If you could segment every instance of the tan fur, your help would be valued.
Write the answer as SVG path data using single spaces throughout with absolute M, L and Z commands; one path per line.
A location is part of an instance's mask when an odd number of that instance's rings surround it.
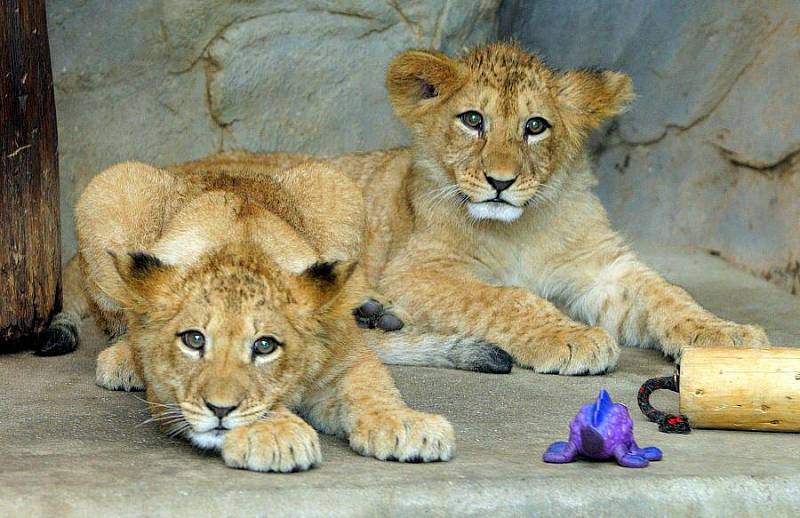
M 402 53 L 388 66 L 387 91 L 397 112 L 410 128 L 413 142 L 408 148 L 319 159 L 349 174 L 364 190 L 368 212 L 366 248 L 363 263 L 370 280 L 404 312 L 407 329 L 447 336 L 474 337 L 494 343 L 511 353 L 518 364 L 542 372 L 566 374 L 600 373 L 616 366 L 620 344 L 656 348 L 677 359 L 688 346 L 766 346 L 769 341 L 761 328 L 724 321 L 700 307 L 685 290 L 671 285 L 640 262 L 610 227 L 603 207 L 591 190 L 595 182 L 583 152 L 586 135 L 608 118 L 622 111 L 633 96 L 630 78 L 617 72 L 574 71 L 561 72 L 550 69 L 537 58 L 512 45 L 500 43 L 478 48 L 456 60 L 436 51 L 413 50 Z M 419 363 L 419 343 L 376 334 L 380 357 L 391 363 Z M 291 156 L 243 154 L 210 158 L 217 166 L 229 160 L 265 165 L 293 162 Z M 470 131 L 457 117 L 470 109 L 482 113 L 486 124 L 483 132 Z M 547 132 L 527 139 L 522 135 L 527 120 L 538 115 L 551 123 Z M 502 195 L 508 204 L 480 203 L 497 195 L 486 178 L 515 181 Z
M 308 469 L 322 460 L 316 430 L 348 438 L 352 448 L 363 455 L 403 461 L 449 460 L 455 450 L 452 426 L 442 417 L 414 411 L 403 403 L 388 372 L 364 341 L 364 333 L 356 327 L 352 312 L 368 291 L 363 269 L 357 266 L 365 218 L 360 190 L 344 176 L 325 166 L 303 166 L 284 171 L 241 163 L 167 171 L 136 163 L 123 163 L 96 176 L 79 200 L 76 216 L 85 292 L 97 317 L 117 340 L 98 357 L 97 382 L 106 388 L 130 390 L 145 387 L 153 418 L 168 434 L 184 436 L 201 448 L 218 449 L 229 466 L 260 471 L 290 471 Z M 275 336 L 283 344 L 268 357 L 256 356 L 251 345 L 261 336 Z M 186 330 L 202 331 L 207 341 L 202 354 L 186 346 L 179 335 Z M 207 405 L 236 408 L 219 419 Z M 318 275 L 320 264 L 335 265 Z

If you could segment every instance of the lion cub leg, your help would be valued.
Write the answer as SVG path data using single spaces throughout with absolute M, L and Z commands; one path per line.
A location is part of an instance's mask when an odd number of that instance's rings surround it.
M 386 290 L 410 315 L 412 320 L 445 335 L 450 334 L 476 338 L 506 350 L 518 365 L 543 373 L 557 373 L 563 375 L 600 374 L 615 368 L 619 355 L 619 347 L 615 339 L 604 329 L 574 321 L 547 300 L 523 288 L 492 285 L 482 281 L 464 267 L 442 268 L 442 260 L 432 265 L 419 261 L 416 266 L 386 279 Z
M 764 329 L 755 325 L 741 324 L 723 319 L 702 308 L 685 290 L 670 284 L 654 272 L 642 268 L 631 281 L 642 288 L 641 295 L 648 312 L 646 341 L 657 341 L 664 353 L 678 360 L 688 347 L 769 347 L 769 341 Z
M 391 460 L 403 462 L 430 462 L 451 460 L 455 451 L 455 435 L 451 424 L 442 416 L 420 412 L 410 408 L 403 402 L 387 368 L 376 358 L 371 355 L 357 361 L 330 386 L 321 389 L 307 397 L 303 404 L 304 414 L 321 431 L 347 437 L 352 449 L 362 455 L 375 457 L 380 460 Z
M 308 423 L 284 407 L 279 407 L 270 412 L 265 418 L 249 425 L 235 428 L 226 433 L 221 452 L 224 462 L 230 467 L 266 472 L 291 472 L 304 471 L 321 463 L 322 457 L 318 434 Z
M 577 316 L 607 329 L 623 344 L 659 348 L 667 355 L 677 360 L 687 348 L 715 346 L 722 347 L 765 347 L 770 344 L 763 329 L 757 326 L 740 324 L 722 319 L 703 308 L 684 290 L 667 282 L 661 276 L 638 261 L 632 254 L 628 253 L 605 265 L 592 273 L 593 282 L 573 295 L 571 307 L 572 311 Z
M 137 373 L 133 357 L 133 350 L 123 337 L 114 344 L 101 351 L 97 358 L 96 375 L 96 384 L 109 390 L 138 391 L 144 390 L 144 382 Z

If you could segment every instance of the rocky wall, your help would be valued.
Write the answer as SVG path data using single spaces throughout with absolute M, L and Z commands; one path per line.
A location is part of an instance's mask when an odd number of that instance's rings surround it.
M 751 1 L 662 1 L 620 0 L 544 1 L 505 0 L 500 10 L 499 37 L 512 37 L 561 68 L 595 66 L 625 71 L 631 75 L 639 97 L 630 110 L 593 139 L 593 149 L 600 181 L 598 191 L 616 226 L 634 238 L 701 247 L 765 277 L 797 294 L 800 289 L 800 21 L 800 2 L 793 0 Z
M 115 162 L 133 159 L 164 165 L 230 149 L 303 151 L 319 153 L 336 153 L 393 146 L 405 143 L 405 132 L 392 113 L 383 88 L 385 66 L 394 54 L 408 47 L 437 47 L 451 52 L 495 36 L 499 0 L 236 0 L 50 0 L 47 4 L 60 140 L 61 196 L 63 258 L 67 259 L 75 253 L 73 204 L 93 175 Z

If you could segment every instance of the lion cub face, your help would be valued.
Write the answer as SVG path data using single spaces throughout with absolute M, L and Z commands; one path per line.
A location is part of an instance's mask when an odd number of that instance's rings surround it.
M 574 159 L 580 156 L 586 134 L 607 118 L 620 112 L 632 97 L 630 78 L 621 73 L 582 71 L 561 73 L 548 68 L 536 57 L 510 44 L 495 44 L 474 50 L 459 59 L 452 59 L 440 52 L 415 50 L 404 52 L 394 59 L 387 72 L 387 88 L 396 111 L 412 129 L 418 159 L 433 178 L 432 200 L 447 197 L 461 200 L 471 218 L 513 221 L 520 217 L 525 208 L 554 197 L 563 179 L 559 174 Z
M 263 419 L 276 404 L 287 404 L 299 395 L 304 381 L 313 376 L 327 352 L 313 335 L 318 324 L 313 317 L 314 310 L 344 282 L 333 265 L 317 266 L 298 276 L 282 273 L 262 254 L 249 250 L 243 253 L 219 252 L 187 269 L 165 265 L 154 256 L 138 253 L 117 260 L 118 271 L 130 290 L 129 308 L 136 320 L 129 323 L 129 336 L 144 378 L 153 412 L 170 433 L 186 435 L 197 447 L 219 448 L 227 431 Z

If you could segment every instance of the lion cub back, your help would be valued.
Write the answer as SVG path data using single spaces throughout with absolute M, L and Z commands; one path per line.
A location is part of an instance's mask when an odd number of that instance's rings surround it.
M 115 267 L 112 255 L 121 256 L 133 251 L 147 251 L 167 265 L 188 266 L 208 252 L 247 239 L 266 253 L 283 270 L 298 275 L 317 263 L 351 263 L 359 258 L 364 221 L 364 209 L 360 191 L 352 181 L 332 168 L 317 164 L 302 165 L 286 170 L 233 161 L 220 166 L 190 163 L 170 169 L 160 169 L 136 161 L 117 164 L 96 176 L 86 188 L 75 209 L 79 248 L 78 260 L 84 281 L 65 286 L 68 312 L 54 321 L 59 326 L 66 326 L 70 332 L 53 334 L 72 341 L 64 346 L 70 351 L 76 344 L 84 305 L 88 306 L 102 329 L 114 339 L 126 331 L 126 319 L 120 302 L 124 297 L 125 287 Z

